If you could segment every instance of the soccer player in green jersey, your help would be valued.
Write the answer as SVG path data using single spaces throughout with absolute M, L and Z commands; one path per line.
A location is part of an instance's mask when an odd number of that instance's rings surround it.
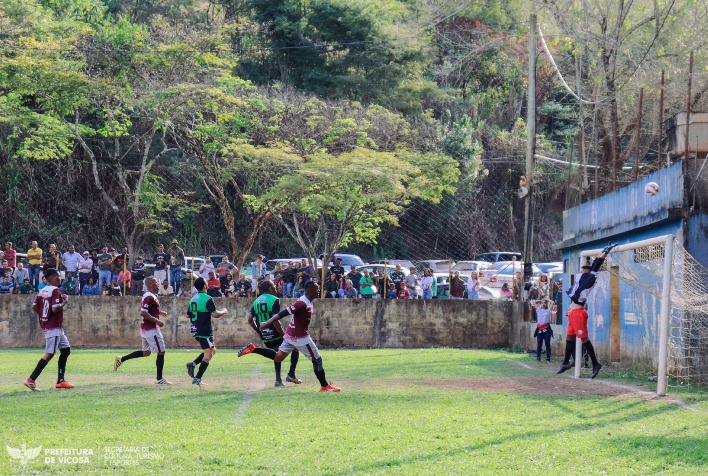
M 217 311 L 211 296 L 206 293 L 207 286 L 205 280 L 201 277 L 194 280 L 194 286 L 198 292 L 190 299 L 188 313 L 191 323 L 191 332 L 193 336 L 200 344 L 202 352 L 194 361 L 187 364 L 187 372 L 193 379 L 192 383 L 196 385 L 203 385 L 202 378 L 210 362 L 216 351 L 212 328 L 212 318 L 220 318 L 228 312 L 226 308 Z M 194 370 L 198 364 L 199 369 L 195 377 Z
M 249 325 L 258 333 L 262 340 L 264 345 L 269 349 L 277 350 L 283 342 L 283 336 L 284 332 L 280 323 L 277 321 L 265 329 L 261 330 L 260 325 L 264 322 L 268 321 L 272 316 L 280 312 L 280 303 L 278 297 L 275 296 L 276 290 L 273 281 L 265 280 L 259 283 L 259 296 L 254 302 L 248 316 Z M 303 382 L 294 375 L 299 357 L 299 352 L 295 350 L 291 353 L 290 368 L 286 378 L 287 382 L 298 384 Z M 274 362 L 276 377 L 275 386 L 280 387 L 284 386 L 281 377 L 281 362 Z

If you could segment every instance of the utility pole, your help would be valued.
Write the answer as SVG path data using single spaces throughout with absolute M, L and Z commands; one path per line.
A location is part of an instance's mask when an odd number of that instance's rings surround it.
M 529 45 L 528 72 L 527 113 L 527 140 L 526 163 L 526 184 L 528 192 L 525 197 L 524 256 L 524 283 L 520 283 L 521 287 L 532 275 L 533 249 L 533 215 L 532 196 L 535 188 L 533 175 L 536 132 L 535 128 L 536 122 L 536 73 L 537 51 L 537 17 L 535 13 L 531 13 L 530 18 L 528 47 Z

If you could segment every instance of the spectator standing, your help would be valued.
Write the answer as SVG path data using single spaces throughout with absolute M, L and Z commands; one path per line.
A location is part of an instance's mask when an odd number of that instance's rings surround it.
M 134 264 L 130 271 L 131 276 L 130 295 L 139 296 L 143 294 L 143 290 L 145 275 L 145 267 L 143 259 L 140 255 L 136 259 Z
M 538 282 L 534 283 L 533 288 L 534 294 L 536 299 L 540 301 L 547 300 L 552 300 L 553 297 L 551 293 L 551 286 L 547 275 L 543 273 L 539 275 Z M 531 293 L 530 291 L 529 295 L 530 297 Z
M 97 256 L 98 260 L 97 264 L 99 269 L 99 279 L 98 284 L 99 288 L 110 285 L 111 279 L 112 256 L 108 252 L 108 246 L 103 246 L 101 254 Z
M 31 276 L 27 269 L 25 269 L 22 262 L 19 262 L 12 275 L 13 279 L 14 279 L 14 283 L 13 283 L 16 288 L 26 279 L 30 280 L 30 284 L 32 284 Z M 33 285 L 33 289 L 37 290 L 37 285 Z
M 400 289 L 400 283 L 405 281 L 406 277 L 405 273 L 403 272 L 400 264 L 396 264 L 395 266 L 395 270 L 391 275 L 391 280 L 392 280 L 396 290 Z
M 334 265 L 330 268 L 330 272 L 331 274 L 335 274 L 336 276 L 337 281 L 339 282 L 344 275 L 345 273 L 344 267 L 340 264 L 342 263 L 342 258 L 338 257 L 335 260 L 336 264 Z
M 122 295 L 127 295 L 132 290 L 131 286 L 132 282 L 132 274 L 131 270 L 124 270 L 122 269 L 119 271 L 117 283 L 121 287 Z
M 60 289 L 62 293 L 68 295 L 75 296 L 80 294 L 79 284 L 78 280 L 74 278 L 73 273 L 68 270 L 65 274 L 65 280 L 60 284 Z
M 252 280 L 257 283 L 264 277 L 267 272 L 265 264 L 263 261 L 264 255 L 258 255 L 255 260 L 252 264 Z
M 80 289 L 82 292 L 84 287 L 92 276 L 94 264 L 93 260 L 92 260 L 88 251 L 84 251 L 81 258 L 78 263 L 78 274 Z
M 167 279 L 164 279 L 161 286 L 159 287 L 158 292 L 158 296 L 167 296 L 174 295 L 174 291 L 172 287 Z
M 114 276 L 117 282 L 122 286 L 120 279 L 120 273 L 126 271 L 130 271 L 130 268 L 128 268 L 129 256 L 127 248 L 123 247 L 120 254 L 118 254 L 114 257 L 113 264 L 113 270 Z
M 48 250 L 43 256 L 43 272 L 46 272 L 50 267 L 59 271 L 62 263 L 61 260 L 61 253 L 56 249 L 56 244 L 51 243 Z
M 360 293 L 360 281 L 363 275 L 359 272 L 355 266 L 352 266 L 349 273 L 346 274 L 347 279 L 351 281 L 353 286 L 356 290 L 358 296 Z
M 185 259 L 184 252 L 178 245 L 178 241 L 173 238 L 171 250 L 169 250 L 170 260 L 170 281 L 172 284 L 174 291 L 174 295 L 179 295 L 179 291 L 181 284 L 182 272 L 182 268 Z
M 90 259 L 92 260 L 93 264 L 92 273 L 92 277 L 95 283 L 98 283 L 99 279 L 99 275 L 98 256 L 100 250 L 97 248 L 93 248 L 91 251 Z
M 450 295 L 452 299 L 463 299 L 463 296 L 465 288 L 465 284 L 463 280 L 459 276 L 459 271 L 455 271 L 450 284 Z
M 90 277 L 87 282 L 83 287 L 82 292 L 81 290 L 81 295 L 86 296 L 97 296 L 101 295 L 101 289 L 96 282 L 93 277 Z
M 407 286 L 406 282 L 401 282 L 399 288 L 398 295 L 398 299 L 410 299 L 410 293 Z
M 218 277 L 224 277 L 230 273 L 235 269 L 235 265 L 234 265 L 229 261 L 228 256 L 222 256 L 220 263 L 216 265 L 215 274 Z M 210 279 L 208 274 L 207 276 L 207 280 Z
M 33 287 L 31 286 L 29 278 L 26 278 L 18 287 L 19 294 L 27 295 L 33 292 Z
M 283 271 L 283 281 L 284 283 L 283 296 L 287 298 L 291 297 L 293 288 L 297 278 L 297 275 L 294 268 L 294 264 L 291 260 Z
M 165 251 L 163 244 L 159 244 L 157 250 L 153 257 L 154 269 L 153 275 L 157 280 L 158 283 L 162 283 L 163 281 L 168 280 L 167 265 L 171 257 Z
M 15 285 L 14 287 L 14 282 L 15 281 L 11 280 L 10 276 L 6 275 L 6 277 L 5 275 L 0 283 L 0 295 L 5 295 L 14 293 Z
M 369 269 L 364 269 L 364 274 L 360 281 L 360 291 L 362 298 L 369 299 L 373 297 L 374 292 L 373 288 L 374 284 L 374 281 L 368 270 Z
M 2 255 L 3 259 L 7 260 L 8 266 L 14 268 L 16 267 L 16 251 L 11 247 L 13 246 L 12 242 L 6 242 L 4 245 L 4 249 Z M 39 253 L 41 257 L 41 249 Z
M 309 264 L 306 259 L 302 259 L 301 266 L 302 267 L 303 285 L 310 281 L 314 277 L 314 273 L 312 268 Z
M 389 285 L 387 297 L 389 299 L 397 299 L 397 292 L 394 284 L 391 282 Z
M 69 245 L 68 250 L 62 256 L 62 263 L 66 271 L 71 272 L 74 277 L 78 275 L 79 262 L 82 260 L 82 256 L 75 251 L 74 245 Z
M 375 284 L 377 288 L 377 295 L 383 299 L 387 298 L 387 292 L 389 285 L 391 281 L 389 276 L 384 276 L 384 271 L 379 269 L 376 279 Z
M 43 254 L 42 249 L 38 248 L 38 245 L 36 241 L 31 241 L 31 248 L 27 252 L 27 256 L 29 268 L 30 278 L 30 282 L 32 286 L 37 287 L 39 283 L 39 276 L 42 262 L 42 258 Z M 7 244 L 6 246 L 6 257 L 7 255 Z M 10 261 L 8 259 L 8 265 L 10 265 Z M 11 266 L 14 268 L 15 266 Z
M 406 286 L 409 292 L 409 299 L 417 299 L 417 292 L 416 287 L 418 283 L 418 279 L 416 273 L 416 269 L 412 267 L 410 269 L 410 274 L 406 276 L 405 280 Z
M 429 300 L 432 299 L 433 293 L 433 281 L 432 272 L 430 269 L 426 269 L 423 276 L 420 280 L 420 286 L 423 292 L 423 296 L 421 297 L 425 300 Z
M 536 360 L 540 361 L 542 347 L 545 343 L 546 355 L 546 361 L 550 363 L 551 353 L 551 340 L 553 333 L 550 323 L 552 310 L 549 307 L 549 300 L 544 299 L 538 301 L 539 306 L 536 313 L 537 317 L 537 328 L 534 334 L 537 340 Z
M 479 280 L 478 273 L 476 272 L 472 272 L 469 279 L 466 284 L 467 298 L 473 300 L 479 300 L 479 291 L 481 288 L 481 284 Z
M 206 256 L 204 262 L 200 266 L 198 271 L 200 276 L 206 281 L 209 277 L 209 272 L 215 272 L 215 267 L 211 260 L 210 256 Z

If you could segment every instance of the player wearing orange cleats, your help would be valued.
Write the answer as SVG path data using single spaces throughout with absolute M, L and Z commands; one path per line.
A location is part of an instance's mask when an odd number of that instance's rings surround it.
M 59 289 L 60 279 L 59 273 L 56 269 L 48 268 L 43 275 L 49 284 L 39 291 L 32 306 L 33 310 L 38 314 L 40 325 L 45 336 L 45 353 L 28 379 L 24 382 L 25 386 L 33 391 L 38 391 L 36 380 L 58 349 L 60 353 L 58 364 L 58 377 L 55 388 L 68 389 L 75 387 L 64 379 L 66 364 L 70 351 L 70 344 L 63 330 L 63 310 L 68 301 L 67 296 L 62 294 Z
M 310 280 L 305 286 L 305 294 L 292 305 L 276 314 L 266 321 L 260 324 L 260 329 L 264 330 L 270 327 L 274 323 L 287 316 L 293 316 L 285 332 L 284 339 L 277 352 L 272 349 L 256 347 L 251 343 L 243 347 L 237 355 L 240 357 L 249 353 L 256 353 L 277 362 L 282 362 L 291 351 L 297 350 L 313 362 L 313 370 L 321 385 L 321 392 L 339 392 L 340 389 L 332 385 L 326 379 L 321 357 L 317 348 L 308 331 L 309 325 L 313 311 L 312 301 L 319 296 L 319 286 Z

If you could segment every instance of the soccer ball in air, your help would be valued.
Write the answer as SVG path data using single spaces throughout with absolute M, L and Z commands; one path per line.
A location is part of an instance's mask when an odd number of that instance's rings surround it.
M 650 182 L 646 184 L 645 188 L 645 192 L 649 195 L 654 195 L 658 194 L 660 190 L 659 185 L 655 182 Z

